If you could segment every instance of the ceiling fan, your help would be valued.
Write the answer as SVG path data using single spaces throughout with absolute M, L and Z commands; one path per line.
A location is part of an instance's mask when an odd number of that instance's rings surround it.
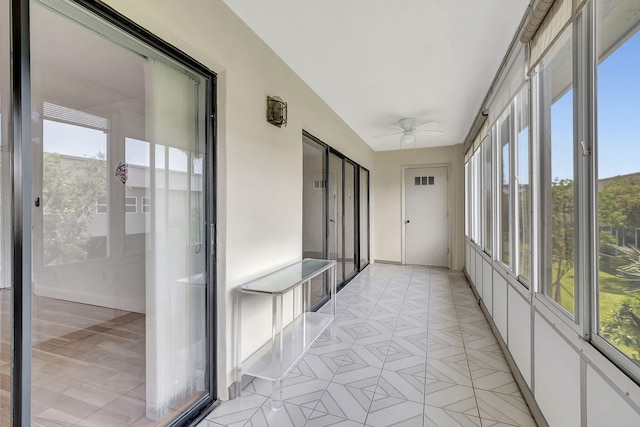
M 399 131 L 381 135 L 375 135 L 378 137 L 392 135 L 401 135 L 400 140 L 401 146 L 412 145 L 416 143 L 416 133 L 428 132 L 443 133 L 443 131 L 434 129 L 420 129 L 420 127 L 430 124 L 437 124 L 437 122 L 428 120 L 418 122 L 416 118 L 405 118 L 398 120 L 397 124 L 392 126 L 399 129 Z

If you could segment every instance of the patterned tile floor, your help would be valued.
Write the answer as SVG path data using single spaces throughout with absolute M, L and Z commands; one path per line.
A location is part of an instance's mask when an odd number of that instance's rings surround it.
M 242 398 L 225 402 L 200 423 L 198 427 L 242 426 L 309 427 L 332 426 L 417 426 L 536 426 L 503 355 L 462 273 L 414 266 L 397 266 L 376 264 L 368 267 L 337 295 L 338 316 L 330 331 L 325 332 L 283 382 L 284 409 L 274 412 L 270 405 L 270 383 L 257 379 L 248 385 Z

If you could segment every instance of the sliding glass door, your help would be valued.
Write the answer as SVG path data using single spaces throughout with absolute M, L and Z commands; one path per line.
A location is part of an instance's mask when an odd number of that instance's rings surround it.
M 213 173 L 207 160 L 211 154 L 209 106 L 213 75 L 196 70 L 131 37 L 74 4 L 56 0 L 31 1 L 31 103 L 32 111 L 33 271 L 31 416 L 33 424 L 96 425 L 165 425 L 212 400 L 212 355 L 208 350 L 211 337 L 207 319 L 212 285 L 207 265 L 207 217 L 213 218 L 207 177 Z
M 336 274 L 338 287 L 347 282 L 369 263 L 369 172 L 352 161 L 305 132 L 303 136 L 303 231 L 302 242 L 304 258 L 315 257 L 331 259 L 337 262 Z M 325 279 L 312 286 L 312 302 L 316 307 L 322 304 L 328 297 Z
M 326 172 L 326 147 L 305 136 L 303 142 L 303 258 L 310 258 L 325 259 L 327 255 L 326 227 L 327 212 L 326 207 L 327 203 Z M 311 286 L 311 307 L 317 306 L 328 299 L 328 281 L 325 274 L 314 277 Z

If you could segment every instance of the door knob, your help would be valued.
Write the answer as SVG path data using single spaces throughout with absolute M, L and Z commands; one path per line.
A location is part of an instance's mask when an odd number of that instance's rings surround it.
M 405 222 L 406 224 L 410 223 L 410 220 L 405 220 Z

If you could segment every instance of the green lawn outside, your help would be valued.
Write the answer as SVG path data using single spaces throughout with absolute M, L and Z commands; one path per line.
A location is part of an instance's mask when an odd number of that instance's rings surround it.
M 599 273 L 599 309 L 600 323 L 610 320 L 615 310 L 619 307 L 623 300 L 631 296 L 627 290 L 628 282 L 614 275 L 601 271 Z M 561 301 L 560 305 L 570 313 L 574 313 L 574 298 L 573 293 L 574 273 L 572 268 L 562 279 Z M 640 360 L 640 348 L 631 348 L 624 345 L 616 345 L 618 349 L 632 359 L 636 360 Z M 550 297 L 555 296 L 555 288 L 553 288 Z

